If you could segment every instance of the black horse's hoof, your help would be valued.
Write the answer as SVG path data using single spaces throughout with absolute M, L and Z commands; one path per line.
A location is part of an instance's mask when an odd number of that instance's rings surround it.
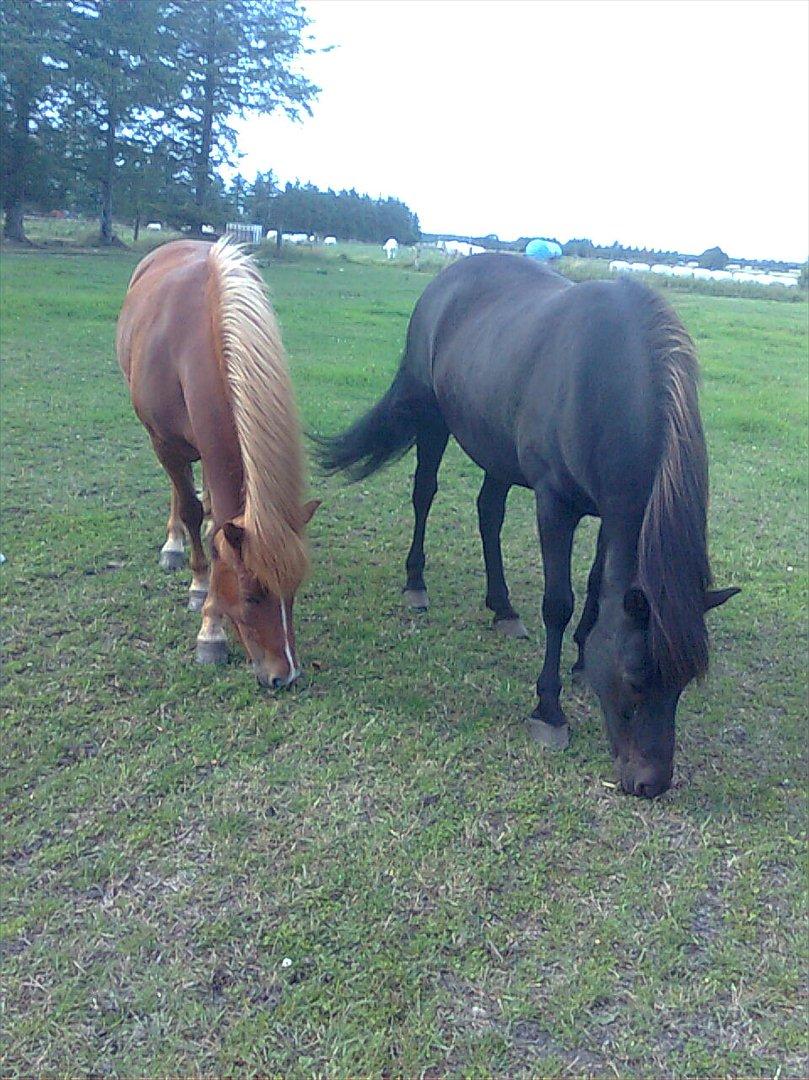
M 493 624 L 496 631 L 506 637 L 513 639 L 526 639 L 530 636 L 522 620 L 518 617 L 511 618 L 495 619 Z
M 185 565 L 186 561 L 185 553 L 181 551 L 161 551 L 159 558 L 159 564 L 161 568 L 167 571 L 172 572 L 182 569 Z
M 574 686 L 585 686 L 585 672 L 584 665 L 577 662 L 571 667 L 571 679 Z
M 552 750 L 565 750 L 569 744 L 569 725 L 565 723 L 558 725 L 552 725 L 533 716 L 529 718 L 528 725 L 529 734 L 532 740 Z
M 406 589 L 404 591 L 405 602 L 412 611 L 417 612 L 423 612 L 428 610 L 429 606 L 429 601 L 426 589 Z
M 195 657 L 197 664 L 223 664 L 227 662 L 228 656 L 228 651 L 227 642 L 214 640 L 212 641 L 198 641 L 196 645 Z
M 200 612 L 204 605 L 207 595 L 207 591 L 192 589 L 189 593 L 187 608 L 189 612 Z

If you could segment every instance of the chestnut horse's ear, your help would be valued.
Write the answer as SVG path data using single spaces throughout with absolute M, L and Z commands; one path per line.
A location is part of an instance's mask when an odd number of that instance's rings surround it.
M 710 590 L 706 592 L 704 600 L 704 611 L 707 612 L 723 604 L 742 590 L 733 586 L 722 590 Z
M 301 511 L 302 517 L 302 527 L 308 524 L 316 511 L 322 503 L 323 500 L 315 499 L 309 501 L 303 506 Z
M 627 615 L 640 625 L 644 625 L 648 624 L 650 616 L 650 606 L 647 598 L 643 590 L 637 587 L 632 587 L 625 592 L 623 603 L 624 609 Z
M 240 557 L 245 536 L 245 529 L 234 521 L 228 521 L 223 524 L 222 531 L 227 541 Z

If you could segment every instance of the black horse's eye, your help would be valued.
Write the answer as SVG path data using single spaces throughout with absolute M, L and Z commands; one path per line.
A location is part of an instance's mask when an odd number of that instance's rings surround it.
M 631 694 L 635 696 L 640 697 L 644 693 L 645 687 L 644 683 L 636 679 L 630 679 L 628 682 L 628 687 Z

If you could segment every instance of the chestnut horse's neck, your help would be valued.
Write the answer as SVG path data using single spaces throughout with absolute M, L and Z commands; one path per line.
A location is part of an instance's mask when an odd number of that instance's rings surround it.
M 307 556 L 303 536 L 302 505 L 303 483 L 300 430 L 288 370 L 277 322 L 255 263 L 245 253 L 225 240 L 213 245 L 208 256 L 211 273 L 214 339 L 230 392 L 243 472 L 243 510 L 246 541 L 243 555 L 246 567 L 270 590 L 280 596 L 292 595 L 300 584 L 307 571 Z

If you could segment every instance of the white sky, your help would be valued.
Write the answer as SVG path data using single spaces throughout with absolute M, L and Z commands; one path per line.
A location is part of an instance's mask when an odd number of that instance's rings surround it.
M 423 230 L 473 235 L 581 237 L 697 253 L 716 243 L 733 256 L 805 260 L 809 251 L 809 2 L 803 0 L 364 0 L 310 0 L 305 4 L 317 45 L 336 45 L 333 51 L 306 58 L 299 66 L 322 90 L 311 117 L 296 124 L 277 114 L 240 123 L 241 171 L 248 177 L 271 168 L 279 178 L 400 197 L 419 215 Z

